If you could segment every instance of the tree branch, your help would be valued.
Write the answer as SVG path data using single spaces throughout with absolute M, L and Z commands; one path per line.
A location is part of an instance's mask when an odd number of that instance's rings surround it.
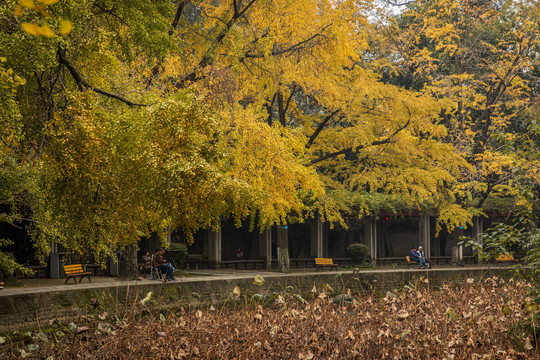
M 179 2 L 178 7 L 176 12 L 175 17 L 172 23 L 171 28 L 168 33 L 169 36 L 171 36 L 176 28 L 179 22 L 186 0 L 184 0 Z
M 168 32 L 169 37 L 172 36 L 180 20 L 180 18 L 182 14 L 184 6 L 187 0 L 183 0 L 179 2 L 175 15 L 175 16 L 171 25 L 171 29 Z M 159 72 L 159 68 L 163 61 L 163 60 L 164 59 L 160 58 L 151 70 L 152 74 L 147 83 L 146 88 L 147 90 L 152 84 L 153 80 L 157 75 Z
M 76 83 L 80 91 L 84 91 L 84 88 L 88 88 L 99 94 L 116 99 L 126 104 L 131 107 L 136 106 L 148 106 L 148 104 L 135 103 L 121 96 L 104 90 L 96 87 L 90 84 L 86 81 L 75 67 L 69 62 L 65 56 L 65 49 L 59 48 L 58 53 L 59 58 L 59 62 L 65 66 L 68 70 L 72 76 Z
M 220 45 L 227 34 L 232 27 L 257 0 L 252 0 L 240 11 L 238 11 L 235 5 L 234 13 L 230 20 L 226 24 L 225 26 L 214 40 L 210 47 L 200 61 L 197 67 L 183 78 L 176 83 L 176 87 L 183 88 L 188 81 L 194 81 L 199 79 L 202 77 L 197 73 L 198 69 L 206 67 L 212 63 L 212 55 L 218 45 Z
M 236 17 L 238 13 L 238 5 L 237 0 L 233 0 L 234 14 Z
M 290 102 L 296 90 L 297 85 L 294 85 L 292 90 L 291 91 L 290 95 L 287 100 L 286 102 L 285 109 L 285 113 L 288 109 L 290 104 Z
M 306 143 L 306 148 L 310 148 L 311 146 L 314 142 L 316 138 L 326 125 L 335 115 L 341 111 L 341 109 L 338 109 L 327 116 L 319 125 L 315 131 L 311 136 L 307 144 Z
M 406 1 L 402 3 L 398 3 L 394 1 L 388 0 L 386 0 L 387 3 L 394 6 L 404 6 L 415 2 L 415 0 Z
M 372 146 L 387 144 L 391 142 L 392 138 L 408 126 L 410 122 L 410 118 L 403 126 L 398 129 L 393 133 L 386 138 L 382 140 L 373 141 L 373 142 L 367 145 L 359 146 L 354 148 L 352 147 L 347 148 L 331 153 L 325 155 L 311 161 L 308 165 L 313 165 L 324 160 L 338 156 L 344 154 L 353 152 L 353 150 L 356 151 Z
M 267 122 L 271 127 L 272 123 L 272 108 L 274 103 L 276 99 L 277 94 L 278 93 L 274 94 L 272 99 L 270 103 L 271 104 L 265 104 L 265 106 L 267 109 L 268 115 Z
M 271 54 L 269 55 L 273 56 L 277 56 L 280 55 L 297 50 L 301 49 L 303 44 L 305 44 L 318 37 L 323 36 L 322 33 L 332 24 L 328 24 L 328 25 L 321 29 L 320 33 L 315 34 L 307 39 L 301 41 L 291 46 L 286 49 L 280 50 L 273 50 Z M 239 60 L 241 61 L 246 58 L 262 58 L 266 56 L 263 54 L 253 54 L 247 53 Z

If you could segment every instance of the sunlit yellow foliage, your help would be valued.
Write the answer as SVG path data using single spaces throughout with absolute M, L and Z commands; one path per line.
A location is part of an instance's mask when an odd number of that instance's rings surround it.
M 60 33 L 63 35 L 67 35 L 72 32 L 73 27 L 72 23 L 68 20 L 63 19 L 59 19 L 60 29 Z
M 529 108 L 531 92 L 529 73 L 538 66 L 538 59 L 530 52 L 540 44 L 540 31 L 538 27 L 540 5 L 536 2 L 507 2 L 498 7 L 491 2 L 482 3 L 444 0 L 430 1 L 419 0 L 404 13 L 402 19 L 403 25 L 400 33 L 395 35 L 404 46 L 398 50 L 402 56 L 407 69 L 415 69 L 414 74 L 422 84 L 422 91 L 432 94 L 444 101 L 442 115 L 443 123 L 448 129 L 447 141 L 452 144 L 468 161 L 471 166 L 463 168 L 461 182 L 454 184 L 458 203 L 477 199 L 481 205 L 488 196 L 517 196 L 516 174 L 527 168 L 527 162 L 517 150 L 528 135 L 522 131 L 527 128 L 527 119 L 523 117 L 525 109 Z
M 19 4 L 14 8 L 14 15 L 20 18 L 23 14 L 23 7 L 32 10 L 37 10 L 37 14 L 42 18 L 51 18 L 51 15 L 46 11 L 46 7 L 55 3 L 59 0 L 40 0 L 37 5 L 33 0 L 19 0 Z M 27 33 L 34 36 L 42 36 L 52 38 L 57 36 L 47 23 L 43 23 L 40 25 L 35 22 L 23 22 L 21 25 L 22 29 Z M 61 35 L 68 35 L 72 30 L 73 26 L 71 21 L 59 18 L 58 21 Z
M 383 192 L 403 196 L 411 207 L 419 209 L 427 202 L 436 203 L 454 200 L 446 189 L 460 173 L 460 167 L 469 167 L 451 147 L 437 141 L 447 136 L 446 127 L 436 124 L 443 105 L 427 93 L 422 94 L 380 82 L 380 75 L 369 66 L 359 65 L 370 52 L 368 39 L 377 35 L 377 30 L 368 20 L 369 3 L 301 0 L 303 1 L 266 0 L 255 2 L 243 15 L 247 22 L 239 22 L 229 29 L 225 25 L 234 15 L 233 3 L 202 1 L 199 5 L 205 20 L 179 33 L 189 45 L 190 58 L 172 57 L 165 63 L 181 68 L 184 76 L 194 70 L 205 75 L 194 85 L 219 112 L 224 121 L 222 130 L 228 137 L 240 134 L 241 128 L 249 128 L 252 134 L 267 133 L 268 123 L 289 129 L 281 136 L 284 141 L 292 134 L 303 150 L 292 150 L 296 159 L 309 169 L 311 179 L 317 174 L 328 190 L 302 211 L 307 214 L 322 213 L 324 221 L 342 221 L 341 215 L 349 212 L 353 205 L 364 204 L 354 216 L 365 216 L 371 212 L 362 198 L 368 192 Z M 224 153 L 236 154 L 243 160 L 230 162 L 231 173 L 252 173 L 256 167 L 261 173 L 256 179 L 276 178 L 276 170 L 260 161 L 253 163 L 245 162 L 243 153 L 257 154 L 261 151 L 260 136 L 244 134 L 260 139 L 245 142 L 241 153 L 231 145 Z M 252 183 L 264 194 L 282 191 L 276 183 L 273 190 L 259 180 Z M 291 197 L 286 203 L 290 210 L 300 210 Z M 318 127 L 331 113 L 336 113 L 318 133 Z M 221 32 L 227 31 L 221 42 L 211 41 Z M 284 114 L 278 114 L 279 98 L 283 99 Z M 243 110 L 237 107 L 238 102 L 245 104 Z M 289 187 L 297 181 L 291 177 Z M 205 36 L 199 33 L 203 25 Z M 295 167 L 296 176 L 302 172 Z
M 19 0 L 19 3 L 23 6 L 29 9 L 36 9 L 36 6 L 34 1 L 32 0 Z
M 70 0 L 64 2 L 27 0 L 2 6 L 12 22 L 23 27 L 5 26 L 0 39 L 12 68 L 31 81 L 17 100 L 26 105 L 18 127 L 24 131 L 21 154 L 35 154 L 43 198 L 34 211 L 45 239 L 56 239 L 71 248 L 94 250 L 102 259 L 116 247 L 126 246 L 153 231 L 163 237 L 179 226 L 190 232 L 199 228 L 216 227 L 224 216 L 238 224 L 250 217 L 252 227 L 263 228 L 320 215 L 324 222 L 343 222 L 344 216 L 376 216 L 385 206 L 435 214 L 448 229 L 469 224 L 471 216 L 482 213 L 466 205 L 485 196 L 515 194 L 515 167 L 528 173 L 536 182 L 539 177 L 537 157 L 514 150 L 525 132 L 512 130 L 520 127 L 534 87 L 525 75 L 538 65 L 529 53 L 537 46 L 538 20 L 523 7 L 503 7 L 500 12 L 473 6 L 471 2 L 443 0 L 414 2 L 396 21 L 386 20 L 371 1 L 287 0 L 169 2 L 141 0 L 96 3 Z M 54 34 L 73 34 L 69 41 Z M 504 16 L 516 16 L 512 27 Z M 175 24 L 175 12 L 183 10 Z
M 22 16 L 23 12 L 23 8 L 19 5 L 17 5 L 14 11 L 14 15 L 18 17 Z

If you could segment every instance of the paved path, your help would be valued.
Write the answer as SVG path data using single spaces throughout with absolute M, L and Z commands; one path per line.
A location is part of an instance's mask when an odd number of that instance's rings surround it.
M 75 289 L 87 289 L 110 288 L 127 285 L 132 286 L 152 284 L 156 284 L 158 280 L 136 280 L 128 281 L 113 277 L 94 276 L 90 284 L 85 278 L 82 283 L 75 284 L 72 282 L 64 284 L 65 279 L 29 279 L 21 280 L 22 286 L 9 288 L 9 285 L 0 291 L 0 297 L 14 296 L 22 294 L 68 291 Z M 258 270 L 235 270 L 229 269 L 211 270 L 189 270 L 189 277 L 179 277 L 173 284 L 192 282 L 220 280 L 249 279 L 261 274 L 264 278 L 275 277 L 291 277 L 306 274 L 311 274 L 336 273 L 336 271 L 326 272 L 316 272 L 311 269 L 304 271 L 297 271 L 289 273 L 280 273 L 276 271 Z M 380 268 L 371 270 L 361 270 L 359 274 L 387 273 L 414 272 L 422 272 L 455 271 L 457 272 L 471 270 L 486 269 L 486 270 L 495 268 L 499 269 L 510 268 L 505 266 L 480 266 L 457 267 L 441 267 L 428 270 L 399 268 L 393 269 Z M 343 273 L 350 273 L 353 271 L 343 271 Z

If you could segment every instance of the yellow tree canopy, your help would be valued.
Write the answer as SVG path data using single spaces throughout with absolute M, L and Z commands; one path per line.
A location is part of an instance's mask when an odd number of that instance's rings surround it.
M 538 98 L 537 85 L 540 7 L 537 1 L 476 2 L 439 0 L 435 1 L 421 1 L 414 2 L 395 24 L 394 49 L 400 61 L 395 63 L 401 75 L 395 78 L 408 83 L 421 92 L 434 95 L 443 106 L 442 122 L 449 131 L 444 140 L 455 147 L 471 166 L 463 169 L 463 179 L 456 187 L 462 201 L 472 198 L 476 198 L 476 206 L 480 206 L 488 197 L 509 196 L 518 196 L 518 172 L 530 179 L 535 178 L 530 156 L 523 156 L 522 145 L 526 143 L 534 146 L 534 117 L 530 110 Z
M 356 203 L 360 217 L 371 213 L 362 197 L 368 193 L 391 193 L 402 197 L 413 207 L 419 209 L 426 203 L 437 206 L 453 202 L 454 194 L 447 189 L 467 164 L 453 151 L 452 146 L 438 141 L 447 136 L 445 127 L 438 123 L 441 106 L 430 94 L 408 90 L 382 82 L 374 62 L 369 42 L 379 30 L 370 23 L 367 16 L 373 8 L 370 2 L 344 1 L 261 1 L 202 1 L 192 8 L 184 8 L 185 18 L 174 34 L 182 41 L 181 53 L 171 55 L 163 61 L 163 71 L 156 76 L 155 85 L 162 79 L 173 89 L 188 86 L 203 94 L 224 120 L 221 124 L 224 133 L 238 135 L 239 128 L 252 128 L 252 134 L 281 132 L 283 140 L 295 138 L 295 144 L 303 144 L 304 149 L 294 146 L 289 147 L 303 166 L 315 170 L 326 191 L 325 195 L 319 196 L 311 210 L 319 210 L 327 220 L 340 220 L 340 213 Z M 260 176 L 259 186 L 273 199 L 282 194 L 282 185 L 276 184 L 276 175 L 261 163 L 259 168 L 269 172 Z M 241 171 L 249 162 L 246 158 L 258 150 L 259 141 L 243 140 L 252 150 L 245 151 L 241 161 L 229 163 L 231 173 Z M 288 130 L 269 130 L 271 126 Z M 316 180 L 310 171 L 311 183 Z

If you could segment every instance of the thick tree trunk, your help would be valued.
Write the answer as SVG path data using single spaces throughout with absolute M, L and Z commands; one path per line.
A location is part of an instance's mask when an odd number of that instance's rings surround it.
M 120 257 L 120 261 L 121 267 L 120 271 L 120 275 L 128 279 L 136 279 L 138 276 L 138 268 L 137 263 L 138 265 L 137 252 L 137 244 L 132 244 L 125 247 Z
M 286 226 L 284 227 L 278 227 L 277 238 L 277 244 L 278 268 L 280 272 L 290 272 L 290 264 L 288 244 L 288 230 Z

